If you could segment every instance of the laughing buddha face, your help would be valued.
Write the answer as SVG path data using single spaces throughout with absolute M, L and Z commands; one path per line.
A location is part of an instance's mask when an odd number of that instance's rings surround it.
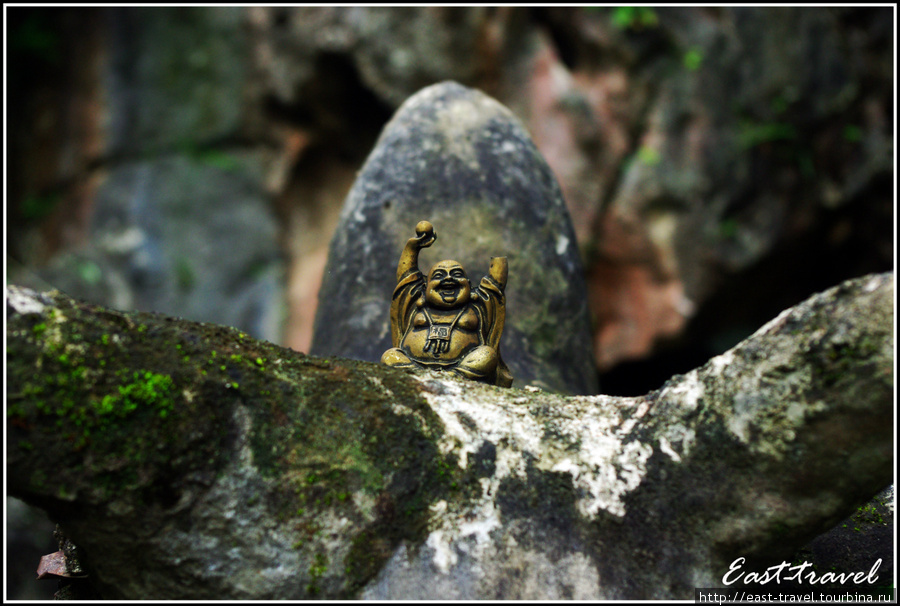
M 425 296 L 428 305 L 440 309 L 451 309 L 459 307 L 469 302 L 471 291 L 471 286 L 464 268 L 457 261 L 446 260 L 437 263 L 430 269 L 427 282 Z

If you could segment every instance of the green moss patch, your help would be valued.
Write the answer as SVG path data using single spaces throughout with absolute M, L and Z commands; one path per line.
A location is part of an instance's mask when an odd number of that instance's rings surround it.
M 140 499 L 156 497 L 162 479 L 176 477 L 187 468 L 198 469 L 219 464 L 228 424 L 209 405 L 193 395 L 202 391 L 196 367 L 184 364 L 180 356 L 173 355 L 174 341 L 193 338 L 198 349 L 203 347 L 203 337 L 186 335 L 175 325 L 160 324 L 160 317 L 147 314 L 120 314 L 60 298 L 59 307 L 42 316 L 31 315 L 15 319 L 28 326 L 11 326 L 7 346 L 10 445 L 10 461 L 27 456 L 34 460 L 26 467 L 60 471 L 31 484 L 36 493 L 52 492 L 55 497 L 70 500 L 80 493 L 98 501 L 121 496 L 138 489 Z

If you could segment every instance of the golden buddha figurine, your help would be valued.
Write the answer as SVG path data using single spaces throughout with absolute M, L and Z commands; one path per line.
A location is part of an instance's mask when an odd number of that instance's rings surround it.
M 463 267 L 456 261 L 446 260 L 436 263 L 424 277 L 417 266 L 420 249 L 430 247 L 437 240 L 434 228 L 427 220 L 416 224 L 416 237 L 408 240 L 401 255 L 397 270 L 397 285 L 394 289 L 390 311 L 393 347 L 383 354 L 381 361 L 387 365 L 406 368 L 418 366 L 438 370 L 447 370 L 470 379 L 506 387 L 511 386 L 513 378 L 500 355 L 500 340 L 505 320 L 505 290 L 508 274 L 507 257 L 492 257 L 488 276 L 483 277 L 479 285 L 473 288 Z

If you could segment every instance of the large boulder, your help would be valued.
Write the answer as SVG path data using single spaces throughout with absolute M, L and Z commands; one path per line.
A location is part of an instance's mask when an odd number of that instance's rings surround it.
M 500 347 L 517 385 L 531 384 L 558 392 L 589 394 L 597 390 L 583 270 L 570 221 L 558 183 L 520 122 L 504 106 L 482 93 L 450 81 L 428 87 L 410 98 L 389 122 L 350 191 L 331 246 L 320 297 L 311 354 L 377 361 L 391 345 L 389 309 L 400 251 L 420 220 L 430 220 L 439 236 L 436 244 L 422 253 L 420 267 L 424 270 L 443 258 L 462 262 L 474 284 L 486 273 L 492 256 L 508 256 L 507 321 Z
M 431 599 L 690 599 L 697 587 L 721 587 L 734 562 L 745 557 L 744 572 L 776 567 L 816 534 L 848 516 L 891 481 L 893 462 L 894 277 L 883 273 L 844 283 L 780 314 L 739 345 L 644 397 L 570 396 L 478 384 L 444 373 L 411 374 L 377 363 L 304 356 L 229 328 L 153 314 L 118 312 L 72 300 L 58 292 L 40 293 L 13 286 L 7 287 L 7 472 L 10 495 L 44 509 L 78 548 L 78 559 L 102 598 L 124 600 Z M 849 572 L 868 571 L 875 561 L 838 563 Z M 887 560 L 876 579 L 882 587 L 892 584 Z M 867 517 L 891 515 L 868 509 Z

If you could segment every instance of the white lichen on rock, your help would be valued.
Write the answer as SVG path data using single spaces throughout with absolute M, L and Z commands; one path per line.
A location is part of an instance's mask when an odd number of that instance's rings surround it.
M 618 517 L 626 514 L 623 497 L 640 483 L 645 471 L 645 464 L 654 449 L 647 444 L 626 440 L 631 425 L 648 410 L 644 399 L 616 399 L 599 396 L 563 399 L 550 394 L 519 399 L 534 403 L 512 406 L 487 398 L 479 398 L 474 388 L 464 391 L 457 382 L 443 382 L 440 395 L 425 391 L 428 402 L 444 424 L 445 433 L 438 445 L 443 454 L 454 453 L 458 458 L 459 467 L 466 469 L 470 456 L 479 451 L 486 441 L 496 448 L 496 468 L 492 480 L 492 485 L 511 475 L 525 480 L 526 458 L 533 461 L 536 468 L 544 471 L 563 472 L 571 475 L 577 498 L 576 504 L 580 513 L 591 520 L 601 509 Z M 627 422 L 622 418 L 627 411 L 633 413 Z M 545 406 L 543 399 L 553 400 Z
M 42 314 L 46 307 L 45 303 L 40 300 L 41 296 L 35 291 L 26 288 L 10 285 L 6 289 L 7 302 L 20 315 L 37 314 Z
M 526 480 L 529 463 L 541 471 L 569 474 L 577 511 L 588 520 L 595 519 L 601 511 L 619 517 L 626 515 L 624 497 L 641 483 L 646 471 L 646 463 L 654 449 L 648 444 L 629 438 L 628 430 L 649 409 L 644 399 L 609 398 L 602 396 L 564 398 L 551 394 L 527 394 L 513 400 L 519 404 L 502 403 L 485 390 L 493 389 L 434 378 L 420 379 L 431 387 L 423 391 L 430 406 L 442 421 L 444 433 L 438 444 L 441 453 L 455 455 L 461 469 L 467 469 L 487 442 L 495 453 L 493 474 L 481 480 L 481 496 L 453 509 L 443 500 L 432 508 L 433 528 L 425 543 L 433 550 L 433 566 L 447 575 L 463 552 L 476 558 L 491 543 L 491 532 L 504 526 L 496 499 L 502 481 L 510 477 Z M 692 437 L 691 431 L 683 429 L 672 433 L 671 439 L 681 447 Z

